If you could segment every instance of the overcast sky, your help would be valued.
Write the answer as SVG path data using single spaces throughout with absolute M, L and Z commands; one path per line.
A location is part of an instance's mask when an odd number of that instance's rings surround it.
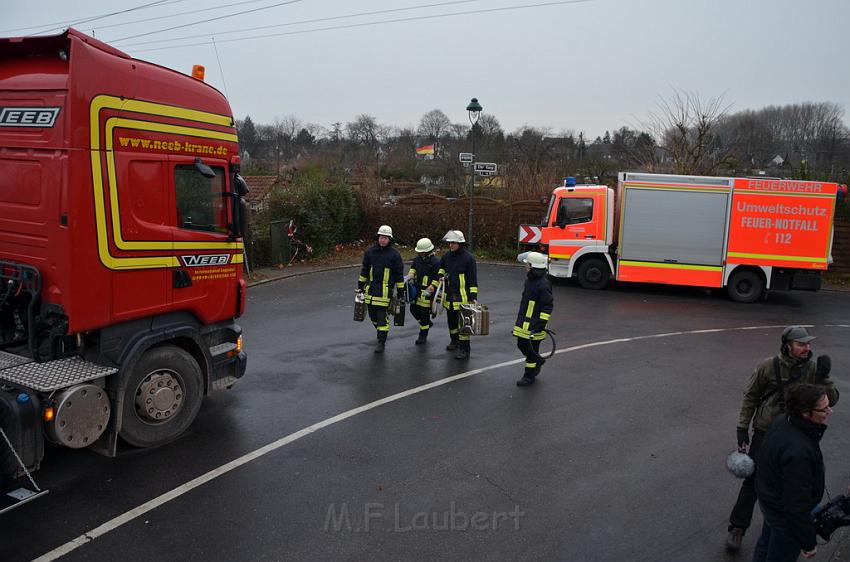
M 591 138 L 622 126 L 641 127 L 661 96 L 669 98 L 674 87 L 706 99 L 722 95 L 733 111 L 808 101 L 830 101 L 850 110 L 850 33 L 850 0 L 590 0 L 544 5 L 548 0 L 290 0 L 160 0 L 158 5 L 74 26 L 137 57 L 188 73 L 194 63 L 206 65 L 208 82 L 227 93 L 237 119 L 249 115 L 260 124 L 288 115 L 327 127 L 336 122 L 346 123 L 363 113 L 376 117 L 381 124 L 415 127 L 425 112 L 441 108 L 453 122 L 468 122 L 465 108 L 471 97 L 477 97 L 487 113 L 495 115 L 508 133 L 525 125 L 586 133 Z M 16 36 L 157 2 L 153 0 L 12 0 L 4 5 L 0 36 Z M 251 13 L 195 24 L 224 15 L 276 5 Z M 261 26 L 279 26 L 238 33 L 232 31 Z M 523 9 L 499 9 L 537 5 Z

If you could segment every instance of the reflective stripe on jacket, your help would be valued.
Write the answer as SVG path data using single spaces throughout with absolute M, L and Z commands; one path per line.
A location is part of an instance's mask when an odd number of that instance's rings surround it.
M 375 244 L 364 253 L 363 261 L 359 278 L 358 287 L 365 287 L 365 303 L 380 306 L 389 306 L 393 287 L 398 291 L 404 289 L 403 266 L 403 261 L 398 251 L 390 245 L 385 247 Z
M 523 293 L 516 322 L 512 332 L 515 337 L 532 340 L 543 340 L 546 336 L 545 329 L 553 309 L 553 298 L 551 286 L 544 270 L 532 270 L 528 274 L 524 286 Z
M 419 289 L 418 295 L 415 303 L 419 306 L 427 308 L 431 306 L 431 297 L 427 291 L 428 287 L 436 277 L 437 272 L 439 268 L 440 260 L 435 255 L 430 255 L 424 260 L 418 256 L 413 259 L 409 274 L 416 280 L 416 284 Z
M 465 304 L 478 299 L 477 270 L 475 259 L 466 249 L 461 248 L 454 252 L 449 252 L 443 255 L 440 261 L 437 276 L 432 282 L 432 286 L 437 287 L 439 283 L 439 278 L 444 278 L 445 284 L 445 298 L 442 305 L 447 309 L 459 310 L 461 304 Z

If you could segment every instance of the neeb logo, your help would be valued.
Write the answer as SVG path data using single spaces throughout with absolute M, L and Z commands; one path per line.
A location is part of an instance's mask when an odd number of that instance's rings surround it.
M 61 108 L 59 107 L 0 107 L 0 127 L 26 127 L 49 128 L 53 127 Z
M 230 258 L 229 254 L 221 254 L 217 255 L 212 254 L 208 255 L 187 255 L 181 256 L 186 267 L 198 267 L 203 266 L 224 265 L 228 264 Z

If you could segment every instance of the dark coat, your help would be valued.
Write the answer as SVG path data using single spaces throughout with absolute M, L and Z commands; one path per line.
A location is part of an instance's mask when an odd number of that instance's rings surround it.
M 782 411 L 780 395 L 777 390 L 773 358 L 767 358 L 760 364 L 752 375 L 745 390 L 737 428 L 747 430 L 751 421 L 755 430 L 766 432 L 771 423 Z M 827 393 L 831 406 L 835 405 L 839 398 L 838 390 L 829 378 L 819 377 L 816 372 L 816 363 L 809 357 L 802 360 L 791 356 L 784 348 L 779 356 L 780 360 L 780 374 L 784 391 L 787 395 L 790 389 L 801 383 L 817 384 L 826 387 Z
M 430 296 L 427 290 L 428 286 L 437 278 L 437 274 L 441 260 L 432 254 L 423 260 L 419 255 L 413 259 L 410 271 L 415 278 L 418 289 L 416 304 L 423 307 L 430 307 Z
M 459 310 L 461 304 L 468 303 L 478 298 L 477 269 L 475 258 L 463 248 L 459 248 L 456 252 L 448 252 L 441 257 L 437 276 L 445 278 L 445 295 L 444 306 L 453 310 Z M 438 278 L 431 283 L 435 288 L 438 284 Z
M 541 340 L 545 338 L 545 329 L 553 309 L 553 298 L 551 286 L 544 270 L 531 269 L 528 273 L 524 286 L 522 297 L 517 318 L 513 332 L 514 336 L 525 339 Z
M 365 251 L 358 283 L 358 288 L 365 288 L 366 304 L 381 306 L 389 306 L 393 287 L 400 293 L 404 290 L 403 262 L 399 252 L 390 244 L 383 248 L 377 243 Z
M 756 493 L 762 504 L 782 517 L 786 524 L 789 534 L 796 539 L 801 549 L 811 551 L 816 545 L 816 534 L 811 513 L 812 509 L 820 502 L 824 491 L 824 465 L 819 443 L 827 425 L 817 424 L 798 416 L 780 416 L 771 425 L 762 443 L 756 462 Z

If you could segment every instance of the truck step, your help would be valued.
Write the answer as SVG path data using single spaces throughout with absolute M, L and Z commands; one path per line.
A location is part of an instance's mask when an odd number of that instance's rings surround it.
M 0 515 L 47 494 L 50 490 L 33 490 L 28 487 L 21 487 L 10 491 L 0 496 Z
M 32 361 L 30 358 L 6 352 L 0 351 L 0 370 L 2 370 L 24 364 Z
M 211 356 L 214 357 L 227 353 L 231 351 L 237 347 L 236 343 L 230 342 L 226 342 L 221 344 L 216 345 L 209 348 Z
M 0 370 L 0 380 L 42 392 L 49 392 L 114 374 L 119 369 L 93 363 L 78 357 L 73 357 L 40 363 L 30 362 Z

